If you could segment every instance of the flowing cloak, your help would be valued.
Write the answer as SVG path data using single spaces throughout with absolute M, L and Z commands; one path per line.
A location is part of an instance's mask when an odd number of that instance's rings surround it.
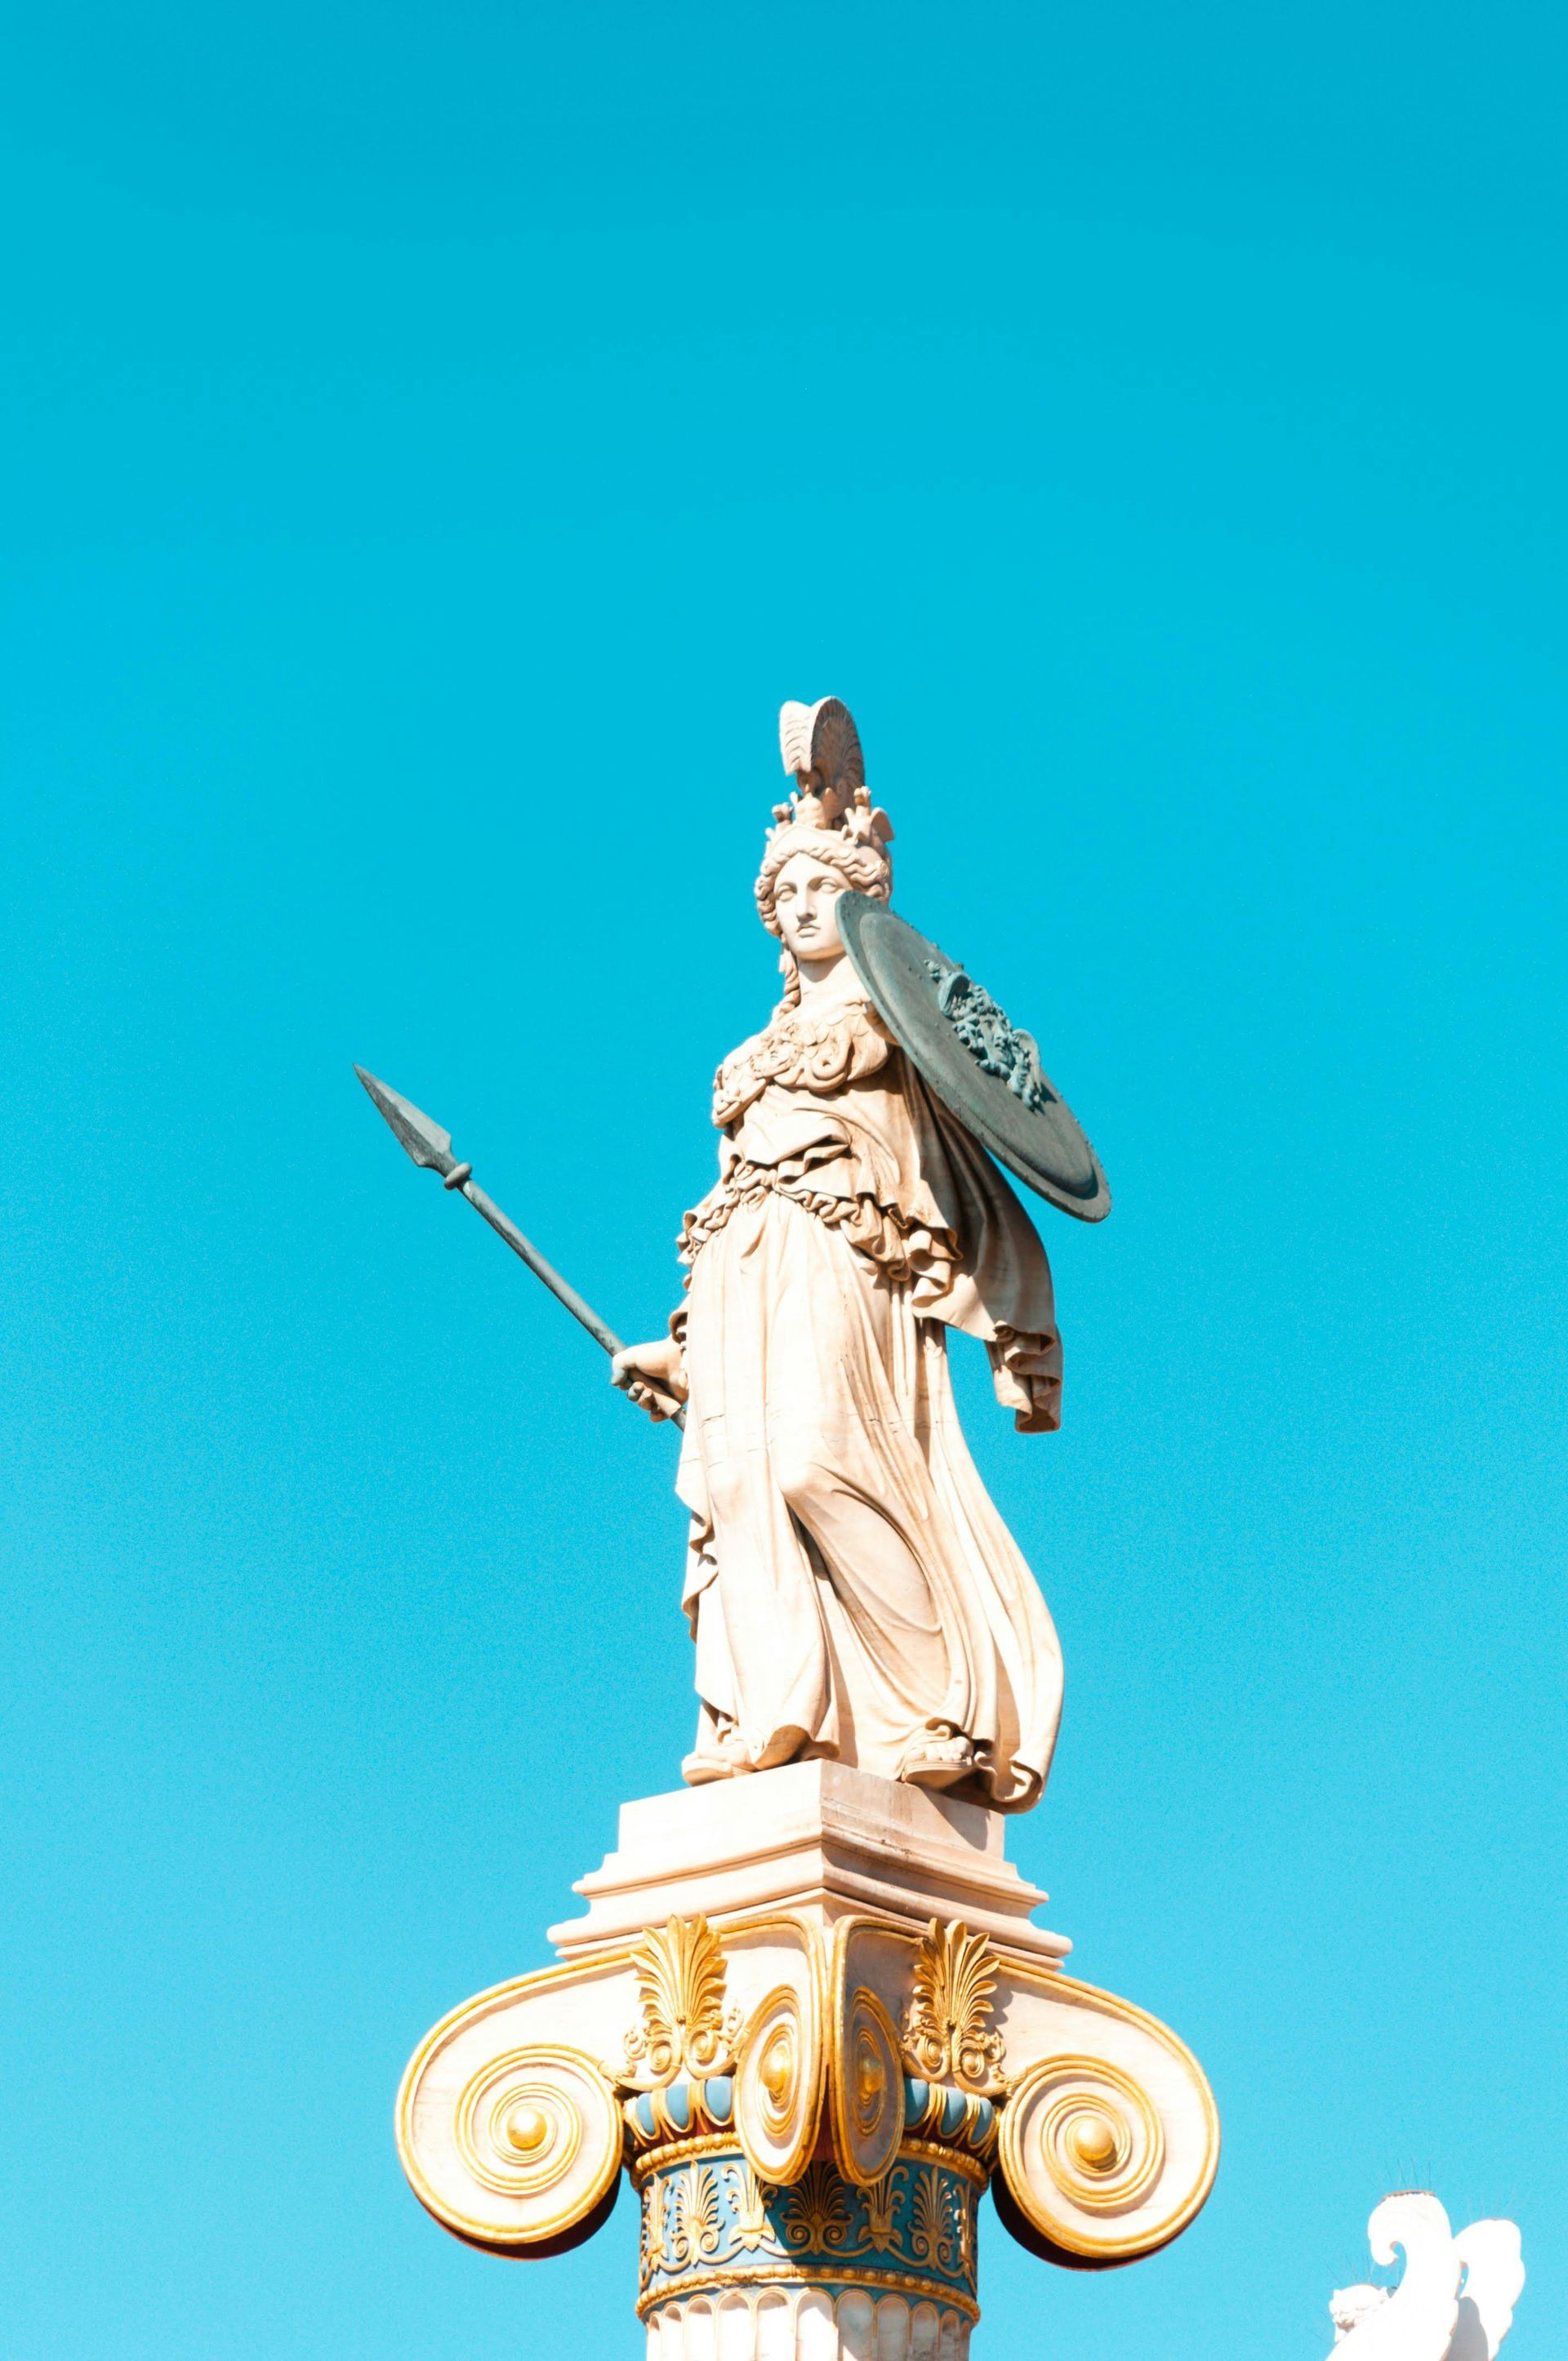
M 1060 1648 L 1038 1587 L 975 1470 L 957 1418 L 945 1348 L 948 1325 L 986 1343 L 998 1396 L 1025 1432 L 1059 1423 L 1060 1354 L 1047 1256 L 1023 1208 L 999 1170 L 932 1095 L 866 1000 L 836 998 L 826 1008 L 783 1008 L 718 1069 L 713 1116 L 722 1134 L 718 1184 L 685 1220 L 685 1301 L 671 1324 L 683 1339 L 690 1403 L 676 1489 L 693 1516 L 684 1602 L 695 1634 L 701 1721 L 686 1776 L 699 1779 L 805 1756 L 832 1756 L 892 1777 L 937 1734 L 971 1742 L 973 1767 L 950 1792 L 1004 1809 L 1025 1809 L 1039 1798 L 1061 1709 Z

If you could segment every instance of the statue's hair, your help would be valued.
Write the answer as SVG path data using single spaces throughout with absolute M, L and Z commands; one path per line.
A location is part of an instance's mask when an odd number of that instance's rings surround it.
M 762 923 L 776 937 L 781 936 L 775 900 L 776 879 L 784 863 L 796 853 L 806 853 L 838 872 L 848 887 L 879 900 L 890 899 L 893 864 L 887 848 L 894 833 L 885 813 L 873 807 L 864 782 L 860 741 L 850 712 L 837 698 L 827 698 L 811 708 L 787 703 L 781 711 L 781 749 L 786 769 L 798 783 L 788 803 L 774 806 L 775 826 L 770 830 L 754 891 Z M 785 980 L 782 1005 L 794 1007 L 800 999 L 800 979 L 795 959 L 786 947 L 780 955 L 780 969 Z

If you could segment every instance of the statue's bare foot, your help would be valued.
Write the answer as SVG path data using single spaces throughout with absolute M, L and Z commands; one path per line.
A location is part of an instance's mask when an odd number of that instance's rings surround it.
M 960 1734 L 924 1733 L 910 1744 L 900 1767 L 899 1777 L 906 1783 L 937 1789 L 945 1788 L 970 1775 L 974 1768 L 974 1750 L 970 1741 Z

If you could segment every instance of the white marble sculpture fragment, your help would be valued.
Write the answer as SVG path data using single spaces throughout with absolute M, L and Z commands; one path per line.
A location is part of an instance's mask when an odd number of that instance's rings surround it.
M 1441 2202 L 1426 2191 L 1392 2194 L 1375 2210 L 1368 2223 L 1368 2240 L 1375 2262 L 1387 2267 L 1402 2249 L 1405 2268 L 1393 2290 L 1365 2283 L 1334 2291 L 1330 2301 L 1336 2361 L 1493 2361 L 1512 2323 L 1513 2310 L 1524 2282 L 1519 2232 L 1512 2222 L 1497 2219 L 1477 2221 L 1454 2236 Z
M 892 892 L 891 825 L 869 797 L 855 724 L 838 699 L 783 708 L 780 745 L 796 789 L 776 811 L 754 890 L 762 924 L 782 941 L 783 997 L 765 1026 L 723 1060 L 713 1092 L 720 1177 L 683 1226 L 687 1292 L 665 1338 L 619 1354 L 614 1379 L 656 1418 L 685 1403 L 687 1423 L 676 1488 L 692 1517 L 684 1603 L 695 1636 L 699 1736 L 682 1770 L 690 1784 L 822 1757 L 1011 1810 L 1027 1809 L 1042 1794 L 1060 1715 L 1061 1662 L 1054 1627 L 1034 1577 L 975 1470 L 955 1410 L 946 1353 L 949 1328 L 973 1334 L 989 1351 L 997 1396 L 1025 1433 L 1058 1425 L 1061 1363 L 1048 1263 L 1033 1224 L 1005 1178 L 927 1085 L 872 1005 L 845 950 L 834 910 L 846 888 L 884 902 Z

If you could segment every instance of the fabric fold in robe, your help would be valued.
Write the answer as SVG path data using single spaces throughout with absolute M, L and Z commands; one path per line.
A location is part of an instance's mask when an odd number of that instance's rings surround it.
M 719 1070 L 714 1113 L 725 1130 L 719 1185 L 687 1219 L 683 1245 L 692 1266 L 681 1316 L 690 1403 L 677 1488 L 693 1515 L 685 1602 L 695 1633 L 701 1720 L 696 1757 L 755 1770 L 803 1756 L 829 1755 L 892 1777 L 927 1733 L 951 1733 L 972 1742 L 974 1771 L 949 1793 L 1014 1811 L 1037 1801 L 1048 1767 L 1061 1707 L 1061 1664 L 1054 1627 L 1032 1575 L 976 1471 L 958 1422 L 947 1359 L 945 1325 L 961 1325 L 987 1342 L 998 1392 L 1025 1428 L 1056 1423 L 1060 1356 L 1045 1254 L 1020 1203 L 992 1165 L 930 1095 L 862 1000 L 818 1015 L 785 1010 Z

